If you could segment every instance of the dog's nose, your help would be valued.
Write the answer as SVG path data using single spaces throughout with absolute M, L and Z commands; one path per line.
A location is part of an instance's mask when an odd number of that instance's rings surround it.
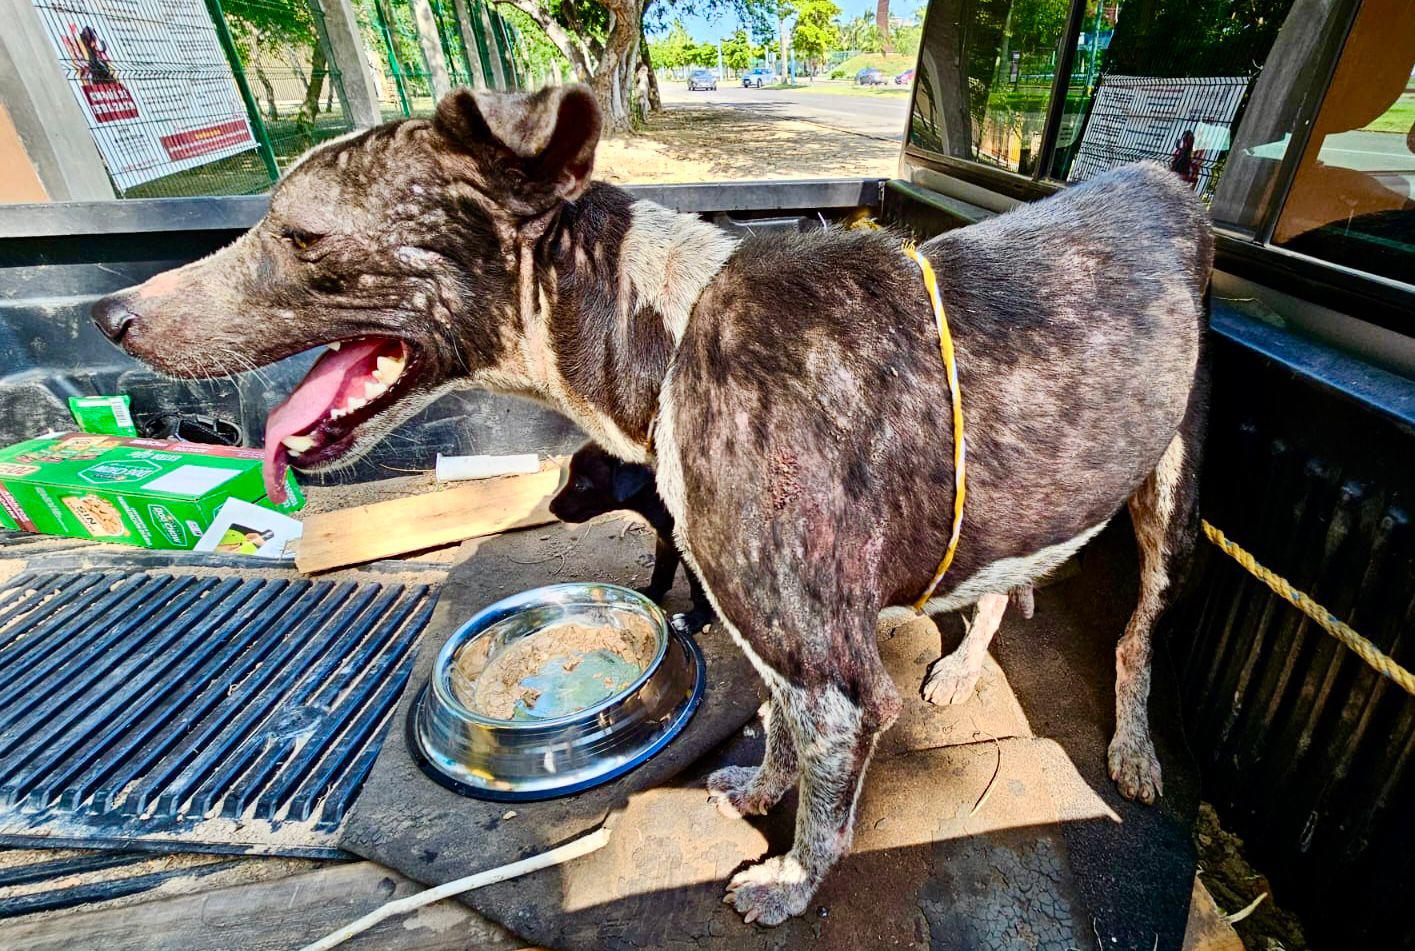
M 113 343 L 119 343 L 139 316 L 128 309 L 122 295 L 115 294 L 102 298 L 93 305 L 91 313 L 95 324 Z

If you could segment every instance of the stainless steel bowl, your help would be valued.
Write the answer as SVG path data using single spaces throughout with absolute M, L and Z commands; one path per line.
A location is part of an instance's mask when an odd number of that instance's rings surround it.
M 486 799 L 518 801 L 552 798 L 597 786 L 636 768 L 664 747 L 685 725 L 701 700 L 705 681 L 704 661 L 695 643 L 669 623 L 657 605 L 636 591 L 610 584 L 576 583 L 541 587 L 506 598 L 480 611 L 454 633 L 439 652 L 430 681 L 415 701 L 410 724 L 413 743 L 430 775 L 464 794 Z M 627 688 L 589 708 L 557 719 L 535 720 L 494 719 L 475 712 L 460 700 L 453 683 L 467 663 L 483 664 L 516 641 L 552 626 L 574 621 L 597 625 L 627 621 L 651 625 L 658 647 L 650 663 Z

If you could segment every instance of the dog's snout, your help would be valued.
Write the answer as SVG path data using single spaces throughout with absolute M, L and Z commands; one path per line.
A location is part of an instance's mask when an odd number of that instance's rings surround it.
M 129 309 L 123 295 L 119 294 L 102 298 L 92 306 L 92 317 L 97 327 L 114 343 L 120 343 L 139 316 Z

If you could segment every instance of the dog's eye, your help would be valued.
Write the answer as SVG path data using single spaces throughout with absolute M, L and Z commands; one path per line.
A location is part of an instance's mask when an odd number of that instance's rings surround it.
M 301 230 L 288 228 L 283 230 L 282 235 L 296 250 L 304 251 L 310 249 L 319 241 L 322 236 Z

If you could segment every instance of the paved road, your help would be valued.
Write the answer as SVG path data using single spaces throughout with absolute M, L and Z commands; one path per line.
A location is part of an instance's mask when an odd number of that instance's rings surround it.
M 798 90 L 746 89 L 737 84 L 722 84 L 716 91 L 688 92 L 684 84 L 670 82 L 662 85 L 661 94 L 666 105 L 706 105 L 743 110 L 765 115 L 808 121 L 893 142 L 901 141 L 908 111 L 908 96 L 904 94 L 875 95 L 869 96 L 813 91 L 807 85 Z
M 1415 156 L 1411 152 L 1406 135 L 1401 133 L 1354 130 L 1328 136 L 1322 143 L 1320 157 L 1326 163 L 1364 171 L 1399 172 L 1415 172 Z

